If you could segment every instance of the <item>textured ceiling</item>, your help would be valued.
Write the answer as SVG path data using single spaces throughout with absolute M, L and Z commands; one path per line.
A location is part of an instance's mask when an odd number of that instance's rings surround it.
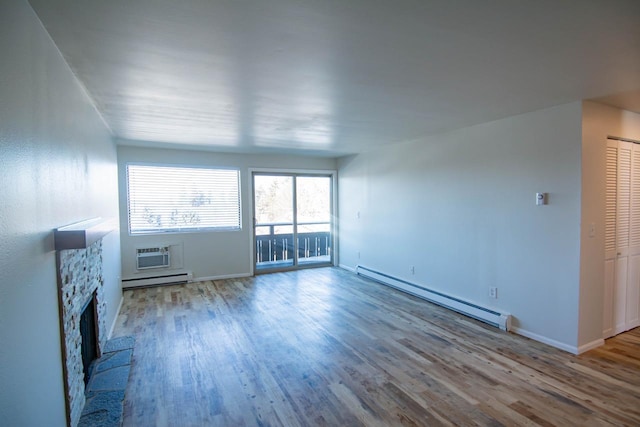
M 640 0 L 529 0 L 395 0 L 391 1 L 355 0 L 180 0 L 33 0 L 29 1 L 112 130 L 122 143 L 157 145 L 181 144 L 185 147 L 246 152 L 293 152 L 333 156 L 364 151 L 382 145 L 409 141 L 419 137 L 582 99 L 597 98 L 606 103 L 637 110 L 640 97 Z

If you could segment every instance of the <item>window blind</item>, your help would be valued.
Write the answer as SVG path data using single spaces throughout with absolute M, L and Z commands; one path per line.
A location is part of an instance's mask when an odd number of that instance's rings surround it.
M 239 170 L 192 167 L 179 167 L 129 164 L 127 168 L 127 186 L 128 196 L 129 230 L 131 234 L 142 234 L 160 232 L 172 232 L 206 230 L 233 230 L 241 228 L 239 177 Z

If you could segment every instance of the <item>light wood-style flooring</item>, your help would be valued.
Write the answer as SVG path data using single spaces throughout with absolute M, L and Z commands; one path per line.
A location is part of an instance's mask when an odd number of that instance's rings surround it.
M 212 281 L 126 291 L 114 336 L 131 335 L 136 339 L 132 368 L 125 399 L 124 426 L 468 426 L 558 426 L 640 425 L 640 328 L 612 339 L 603 347 L 578 356 L 494 328 L 334 267 L 258 276 L 254 278 Z

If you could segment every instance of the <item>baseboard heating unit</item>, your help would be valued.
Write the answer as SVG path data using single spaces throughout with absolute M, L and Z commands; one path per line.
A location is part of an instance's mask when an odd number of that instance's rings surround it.
M 148 276 L 137 278 L 133 278 L 123 279 L 122 282 L 123 288 L 130 288 L 154 286 L 187 283 L 193 280 L 193 274 L 190 272 L 182 272 L 184 273 L 167 274 L 152 276 Z
M 508 332 L 511 328 L 511 314 L 501 313 L 455 297 L 421 286 L 363 266 L 356 266 L 356 274 L 373 280 L 377 282 L 397 289 L 459 313 L 491 325 Z

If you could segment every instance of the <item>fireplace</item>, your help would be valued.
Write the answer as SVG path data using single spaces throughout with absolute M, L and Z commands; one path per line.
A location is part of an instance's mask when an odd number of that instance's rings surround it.
M 95 291 L 92 296 L 86 303 L 81 313 L 79 325 L 81 340 L 81 356 L 83 368 L 84 382 L 85 386 L 88 384 L 92 362 L 98 358 L 99 351 L 98 346 L 97 315 Z
M 103 264 L 102 239 L 83 249 L 66 249 L 57 251 L 58 273 L 58 286 L 61 332 L 61 344 L 65 393 L 68 424 L 74 426 L 78 424 L 85 402 L 85 389 L 88 379 L 88 372 L 92 361 L 100 356 L 106 342 L 108 333 L 106 326 L 106 305 L 104 296 L 102 262 Z

